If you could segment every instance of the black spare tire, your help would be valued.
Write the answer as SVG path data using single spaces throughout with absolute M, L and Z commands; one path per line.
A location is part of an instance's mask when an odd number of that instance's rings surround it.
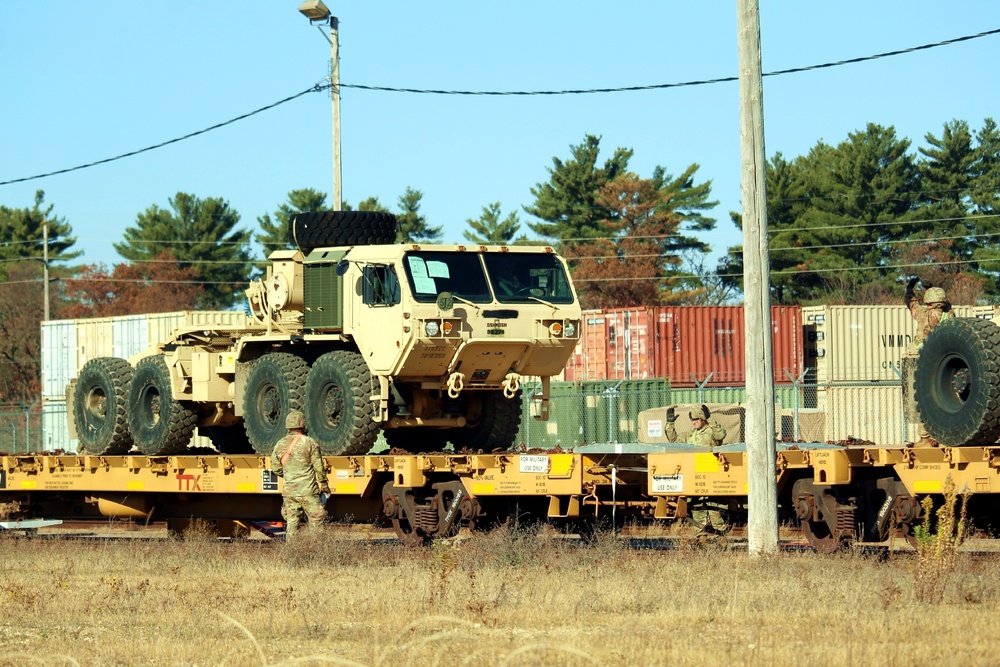
M 396 218 L 393 214 L 374 211 L 319 211 L 299 213 L 293 216 L 289 222 L 288 239 L 291 244 L 303 250 L 326 247 L 391 244 L 395 242 L 398 226 Z
M 931 437 L 946 446 L 994 444 L 1000 436 L 1000 327 L 987 320 L 962 318 L 945 319 L 928 335 L 921 348 L 914 377 L 917 405 L 920 418 Z

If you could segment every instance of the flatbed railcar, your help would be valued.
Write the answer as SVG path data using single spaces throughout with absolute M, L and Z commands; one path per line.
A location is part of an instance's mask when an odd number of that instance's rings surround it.
M 670 525 L 687 520 L 696 506 L 708 502 L 721 509 L 731 526 L 745 523 L 748 501 L 746 448 L 739 444 L 707 449 L 684 445 L 661 447 L 620 445 L 586 446 L 572 452 L 513 452 L 482 454 L 382 454 L 324 457 L 331 489 L 326 508 L 337 521 L 391 524 L 400 540 L 414 546 L 456 534 L 461 528 L 484 529 L 512 520 L 546 522 L 578 532 L 602 524 Z M 223 533 L 256 522 L 280 521 L 281 481 L 270 469 L 269 457 L 257 455 L 96 456 L 91 454 L 0 455 L 0 520 L 124 518 L 145 522 L 166 521 L 168 528 L 182 528 L 192 517 L 216 522 Z M 970 517 L 978 529 L 990 531 L 1000 491 L 1000 447 L 894 448 L 798 444 L 778 448 L 776 478 L 782 520 L 797 524 L 812 547 L 827 551 L 857 542 L 886 542 L 895 537 L 913 540 L 914 527 L 922 521 L 920 499 L 929 494 L 938 502 L 950 485 L 969 497 Z

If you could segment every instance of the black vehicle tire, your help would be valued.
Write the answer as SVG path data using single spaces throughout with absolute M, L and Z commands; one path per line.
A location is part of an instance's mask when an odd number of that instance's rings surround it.
M 358 455 L 367 453 L 375 443 L 380 428 L 373 418 L 374 406 L 370 398 L 372 393 L 372 380 L 369 369 L 360 353 L 347 350 L 336 350 L 320 356 L 313 364 L 306 379 L 306 389 L 304 405 L 308 434 L 318 442 L 321 452 L 325 455 Z
M 522 411 L 522 393 L 520 389 L 512 399 L 506 399 L 501 391 L 489 391 L 469 392 L 470 412 L 479 414 L 479 419 L 468 427 L 449 429 L 448 436 L 456 449 L 468 449 L 487 452 L 498 450 L 508 451 L 514 444 L 520 426 Z M 480 401 L 477 407 L 473 401 Z
M 248 437 L 243 423 L 230 426 L 222 426 L 200 427 L 202 434 L 209 438 L 213 445 L 221 454 L 254 454 L 254 449 Z
M 1000 435 L 1000 328 L 988 320 L 956 318 L 944 320 L 927 336 L 920 351 L 914 376 L 918 411 L 921 419 L 931 437 L 944 446 L 987 445 L 995 443 Z
M 169 368 L 161 355 L 144 358 L 137 363 L 128 392 L 128 418 L 129 428 L 136 445 L 144 455 L 169 455 L 181 452 L 190 444 L 198 416 L 185 403 L 173 399 Z
M 408 427 L 406 428 L 394 428 L 384 430 L 384 436 L 387 444 L 390 448 L 403 450 L 412 453 L 435 453 L 443 451 L 448 441 L 448 435 L 452 429 L 435 429 L 423 427 Z
M 300 213 L 293 216 L 290 222 L 288 239 L 291 244 L 303 250 L 309 250 L 314 248 L 359 245 L 388 244 L 395 243 L 398 227 L 396 217 L 390 213 L 371 211 L 318 211 Z
M 106 454 L 111 455 L 124 454 L 132 448 L 133 442 L 127 423 L 127 394 L 133 371 L 129 362 L 121 358 L 102 357 L 89 360 L 80 371 L 74 394 L 74 420 L 80 444 L 80 449 L 87 454 L 101 455 Z
M 253 362 L 244 392 L 243 415 L 246 433 L 256 453 L 270 455 L 275 445 L 287 432 L 284 423 L 289 410 L 302 410 L 302 398 L 306 375 L 309 369 L 308 365 L 301 357 L 288 353 L 272 353 L 263 356 Z

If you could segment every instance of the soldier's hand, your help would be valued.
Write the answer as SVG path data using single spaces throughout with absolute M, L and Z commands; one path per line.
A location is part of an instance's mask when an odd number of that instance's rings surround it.
M 933 287 L 933 283 L 926 281 L 921 281 L 921 285 L 924 290 L 925 290 L 929 289 Z
M 919 280 L 919 278 L 915 276 L 911 278 L 907 284 L 907 289 L 909 290 L 913 290 Z
M 667 407 L 666 416 L 666 421 L 669 423 L 673 423 L 676 421 L 677 417 L 675 409 L 673 406 Z
M 322 494 L 330 495 L 331 491 L 329 485 L 325 484 L 320 489 Z
M 706 421 L 707 420 L 711 417 L 711 413 L 707 405 L 703 404 L 701 405 L 702 409 L 705 416 Z

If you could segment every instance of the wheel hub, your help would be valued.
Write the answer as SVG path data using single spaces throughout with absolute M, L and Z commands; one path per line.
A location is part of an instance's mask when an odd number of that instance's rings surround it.
M 957 395 L 964 395 L 968 390 L 971 383 L 970 373 L 968 368 L 963 368 L 954 373 L 952 377 L 952 386 Z

